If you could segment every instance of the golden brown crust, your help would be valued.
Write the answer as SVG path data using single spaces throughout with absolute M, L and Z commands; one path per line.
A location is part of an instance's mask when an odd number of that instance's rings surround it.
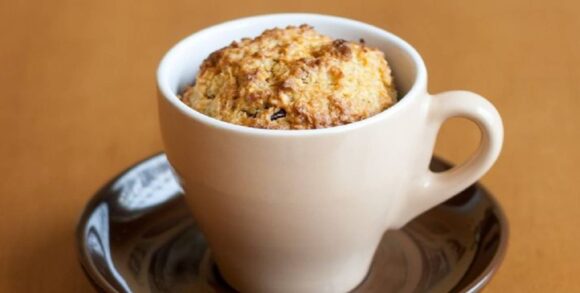
M 186 88 L 181 95 L 181 100 L 194 109 L 209 116 L 228 122 L 252 127 L 274 129 L 310 129 L 337 126 L 361 120 L 381 112 L 396 102 L 396 92 L 390 69 L 381 51 L 366 46 L 364 42 L 358 43 L 336 40 L 320 34 L 307 24 L 296 27 L 290 26 L 284 29 L 275 28 L 267 30 L 254 39 L 245 38 L 213 53 L 203 62 L 194 85 Z

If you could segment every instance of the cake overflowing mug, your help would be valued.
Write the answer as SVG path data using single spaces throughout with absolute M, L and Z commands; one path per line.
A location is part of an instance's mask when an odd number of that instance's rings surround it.
M 501 118 L 495 108 L 481 96 L 467 91 L 453 91 L 432 95 L 427 92 L 427 72 L 423 61 L 414 48 L 398 37 L 379 28 L 360 22 L 338 17 L 310 14 L 272 14 L 234 20 L 199 31 L 178 43 L 163 58 L 157 72 L 160 123 L 167 156 L 180 179 L 193 215 L 206 238 L 221 274 L 231 286 L 242 292 L 346 292 L 357 286 L 367 274 L 377 247 L 385 230 L 399 228 L 418 215 L 451 197 L 478 180 L 492 165 L 498 156 L 502 145 L 503 129 Z M 383 112 L 363 120 L 342 126 L 311 130 L 273 130 L 252 128 L 223 122 L 195 111 L 180 101 L 178 95 L 182 89 L 193 81 L 200 64 L 212 52 L 244 37 L 254 37 L 266 29 L 304 24 L 312 25 L 318 31 L 331 37 L 349 40 L 364 39 L 367 45 L 383 50 L 392 70 L 402 100 Z M 436 174 L 428 169 L 438 131 L 445 120 L 453 117 L 465 117 L 475 122 L 483 133 L 479 147 L 467 161 L 448 171 Z

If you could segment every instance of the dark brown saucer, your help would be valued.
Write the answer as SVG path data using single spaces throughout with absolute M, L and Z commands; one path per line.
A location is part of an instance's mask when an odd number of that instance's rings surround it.
M 185 204 L 181 188 L 175 178 L 164 154 L 158 154 L 135 165 L 107 184 L 94 196 L 85 209 L 77 228 L 77 239 L 81 263 L 87 275 L 98 290 L 108 292 L 234 292 L 221 278 L 204 240 Z M 385 233 L 376 255 L 370 272 L 365 281 L 353 292 L 476 292 L 486 285 L 499 266 L 505 253 L 508 237 L 507 220 L 498 203 L 481 185 L 475 184 L 446 202 L 423 214 L 401 229 Z M 440 160 L 434 159 L 431 166 L 435 170 L 443 170 L 449 167 Z

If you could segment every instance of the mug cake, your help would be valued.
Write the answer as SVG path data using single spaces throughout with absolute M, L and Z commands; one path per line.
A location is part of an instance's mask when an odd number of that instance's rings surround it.
M 180 99 L 193 109 L 211 117 L 227 122 L 250 127 L 270 129 L 316 129 L 342 125 L 365 119 L 383 111 L 397 102 L 397 93 L 390 67 L 382 51 L 368 46 L 362 40 L 354 42 L 331 38 L 319 33 L 308 25 L 268 29 L 255 38 L 244 38 L 212 53 L 202 64 L 194 82 L 182 91 Z

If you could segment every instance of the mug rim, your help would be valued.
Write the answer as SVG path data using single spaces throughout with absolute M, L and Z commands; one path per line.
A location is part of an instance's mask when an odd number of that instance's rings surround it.
M 216 24 L 195 32 L 181 40 L 165 53 L 158 67 L 156 76 L 158 90 L 168 102 L 182 114 L 207 126 L 223 130 L 252 135 L 267 136 L 304 136 L 342 133 L 361 128 L 386 119 L 404 108 L 409 107 L 413 99 L 418 98 L 423 85 L 426 85 L 427 75 L 425 64 L 417 50 L 401 38 L 392 33 L 378 27 L 360 21 L 337 16 L 309 13 L 277 13 L 275 14 L 266 14 L 239 18 Z M 171 70 L 172 58 L 180 49 L 190 43 L 195 42 L 198 37 L 233 26 L 237 26 L 244 23 L 267 21 L 274 18 L 315 18 L 327 22 L 339 22 L 346 25 L 356 27 L 362 30 L 371 31 L 380 35 L 406 52 L 411 58 L 415 67 L 416 76 L 410 88 L 403 98 L 390 107 L 370 117 L 347 124 L 317 129 L 263 129 L 230 123 L 206 115 L 188 106 L 180 100 L 170 86 L 168 71 Z

